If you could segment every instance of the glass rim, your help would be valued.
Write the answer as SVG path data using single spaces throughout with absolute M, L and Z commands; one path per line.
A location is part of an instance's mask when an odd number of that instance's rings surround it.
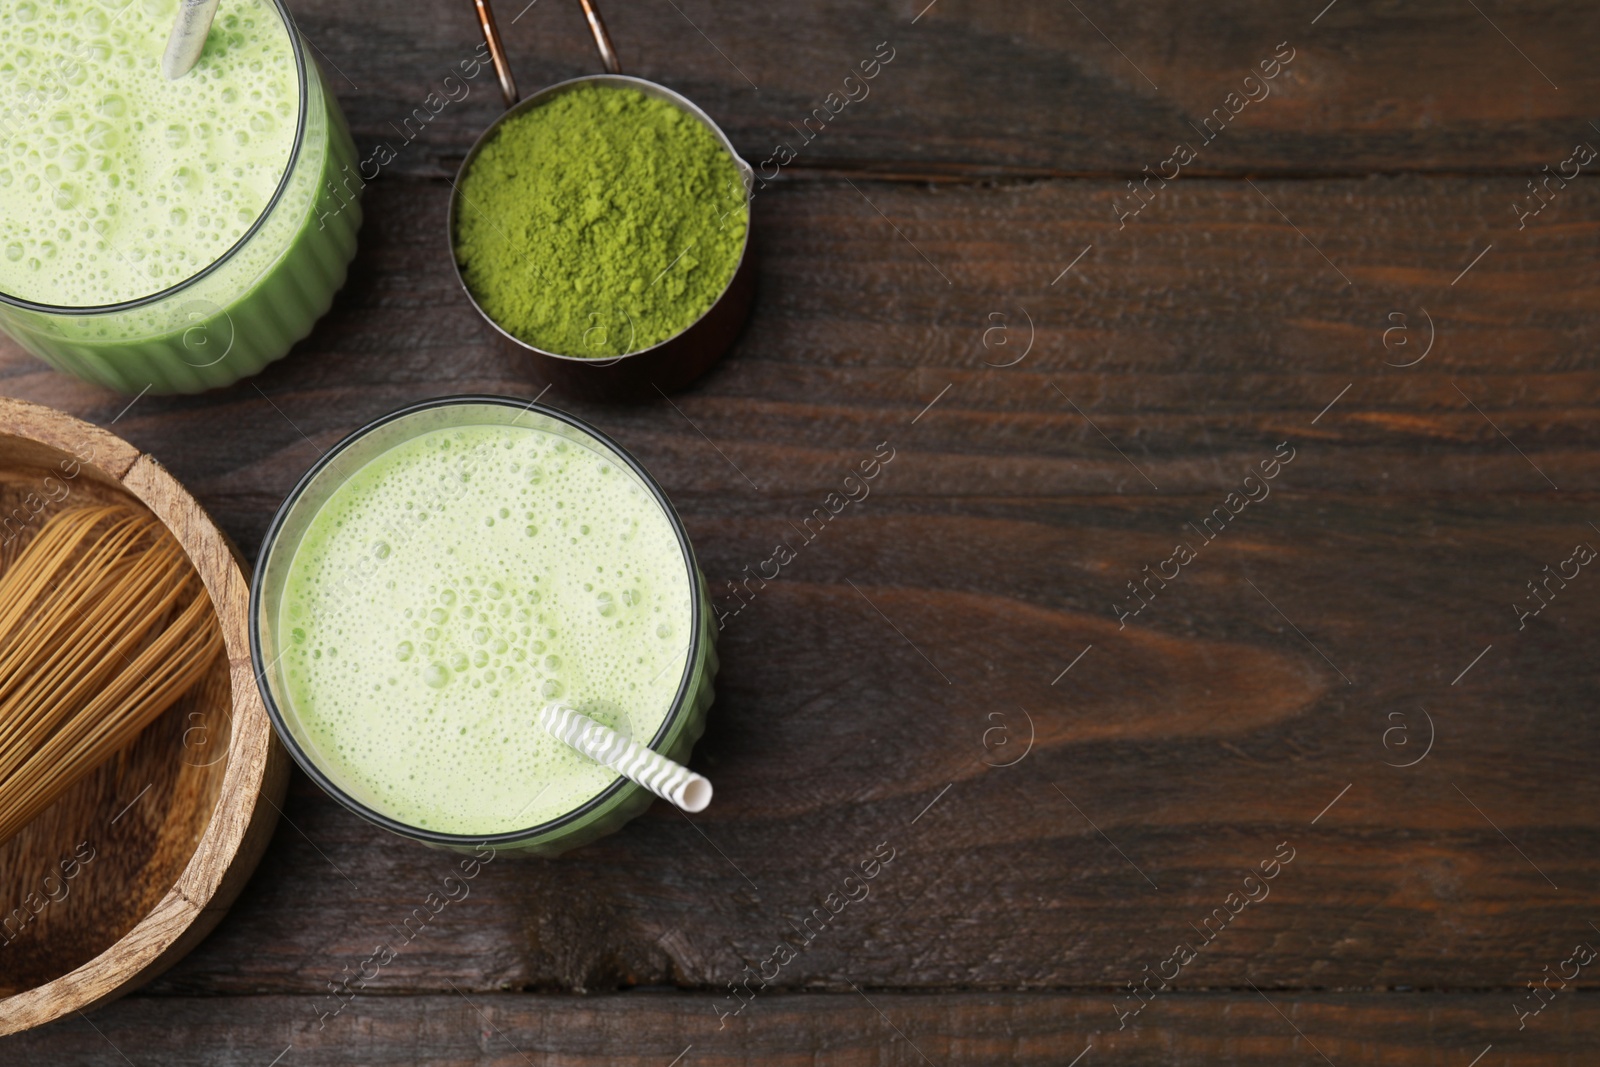
M 262 591 L 267 562 L 285 522 L 315 478 L 345 450 L 381 427 L 422 412 L 445 407 L 483 405 L 530 411 L 566 425 L 599 442 L 634 473 L 656 501 L 676 536 L 689 581 L 691 634 L 680 684 L 659 729 L 648 743 L 653 750 L 667 738 L 688 713 L 690 690 L 702 648 L 704 617 L 697 560 L 683 523 L 659 483 L 627 449 L 585 421 L 553 407 L 500 394 L 452 394 L 409 404 L 369 422 L 340 440 L 304 473 L 279 506 L 261 542 L 250 590 L 247 625 L 253 675 L 275 733 L 298 765 L 321 788 L 345 809 L 395 834 L 425 843 L 449 846 L 519 844 L 543 837 L 594 812 L 633 783 L 621 776 L 579 806 L 551 820 L 523 829 L 483 834 L 450 833 L 417 827 L 379 811 L 348 794 L 307 754 L 288 728 L 288 721 L 267 681 L 261 642 Z
M 0 290 L 0 302 L 23 310 L 53 315 L 82 316 L 122 313 L 136 310 L 175 295 L 203 280 L 229 263 L 260 230 L 282 199 L 287 190 L 303 147 L 309 117 L 307 60 L 297 27 L 283 0 L 267 0 L 278 12 L 296 64 L 299 105 L 294 139 L 282 174 L 272 196 L 253 222 L 237 241 L 207 266 L 171 286 L 143 296 L 104 305 L 56 305 L 25 299 Z M 125 0 L 130 4 L 137 0 Z

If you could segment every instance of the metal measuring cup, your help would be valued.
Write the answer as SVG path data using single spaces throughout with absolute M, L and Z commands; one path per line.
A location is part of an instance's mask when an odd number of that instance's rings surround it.
M 754 297 L 755 273 L 748 226 L 736 271 L 716 301 L 690 327 L 652 347 L 611 358 L 593 359 L 544 351 L 510 334 L 491 318 L 466 287 L 455 252 L 456 219 L 461 206 L 460 184 L 480 151 L 510 117 L 539 106 L 557 94 L 590 84 L 628 87 L 670 103 L 702 123 L 730 153 L 741 176 L 747 207 L 753 187 L 753 168 L 739 156 L 728 137 L 708 115 L 686 97 L 654 82 L 624 75 L 594 0 L 579 0 L 607 73 L 576 78 L 549 86 L 521 101 L 488 0 L 474 0 L 476 12 L 508 110 L 479 136 L 457 171 L 448 217 L 450 257 L 463 291 L 481 316 L 507 344 L 532 355 L 535 370 L 557 388 L 577 396 L 601 400 L 640 400 L 681 389 L 702 375 L 733 345 L 748 315 Z M 631 323 L 615 316 L 616 309 L 600 309 L 595 329 L 631 329 Z

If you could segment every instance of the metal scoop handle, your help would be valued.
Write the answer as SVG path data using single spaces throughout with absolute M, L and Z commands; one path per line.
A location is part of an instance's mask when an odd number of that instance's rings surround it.
M 473 0 L 480 25 L 500 86 L 505 105 L 508 109 L 519 101 L 520 95 L 510 68 L 509 61 L 488 0 Z M 612 74 L 622 73 L 620 64 L 601 15 L 593 0 L 579 0 L 605 69 Z

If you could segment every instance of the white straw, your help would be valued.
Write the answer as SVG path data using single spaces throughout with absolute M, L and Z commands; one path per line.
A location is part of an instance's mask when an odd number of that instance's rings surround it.
M 177 80 L 193 68 L 201 56 L 219 0 L 180 0 L 179 9 L 162 60 L 162 72 L 168 80 Z
M 596 762 L 604 765 L 689 813 L 703 811 L 711 800 L 713 789 L 709 780 L 674 761 L 563 704 L 552 703 L 545 706 L 540 715 L 541 725 L 554 736 Z

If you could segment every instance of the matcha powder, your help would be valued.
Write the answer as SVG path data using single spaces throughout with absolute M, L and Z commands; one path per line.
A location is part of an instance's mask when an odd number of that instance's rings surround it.
M 712 306 L 732 277 L 744 245 L 749 213 L 743 183 L 733 158 L 706 125 L 667 102 L 624 87 L 588 86 L 566 92 L 505 122 L 478 155 L 460 184 L 454 250 L 467 286 L 482 308 L 507 332 L 538 348 L 563 355 L 602 358 L 646 349 L 683 331 Z

